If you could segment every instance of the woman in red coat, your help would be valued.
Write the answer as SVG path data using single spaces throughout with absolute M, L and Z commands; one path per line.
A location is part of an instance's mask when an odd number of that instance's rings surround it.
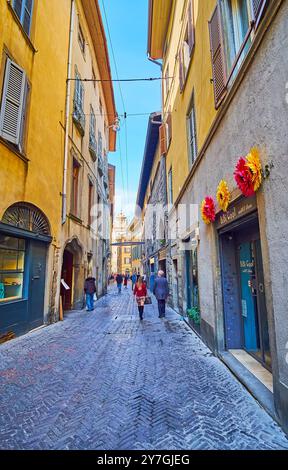
M 134 290 L 134 294 L 136 297 L 136 301 L 137 301 L 140 320 L 143 320 L 143 316 L 145 300 L 147 295 L 147 289 L 146 285 L 143 281 L 142 277 L 140 276 L 135 286 Z

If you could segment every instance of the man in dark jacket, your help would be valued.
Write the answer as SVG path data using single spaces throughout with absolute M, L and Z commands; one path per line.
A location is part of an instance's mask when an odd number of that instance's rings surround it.
M 160 270 L 158 273 L 158 277 L 155 280 L 153 291 L 154 295 L 155 295 L 158 302 L 159 318 L 161 318 L 165 317 L 165 311 L 166 301 L 169 295 L 169 289 L 168 282 L 163 271 Z
M 87 277 L 87 278 L 85 281 L 84 287 L 84 291 L 86 295 L 86 307 L 87 311 L 93 311 L 94 309 L 94 295 L 96 292 L 96 279 L 93 277 Z
M 118 290 L 118 293 L 121 294 L 122 285 L 123 281 L 123 276 L 121 274 L 117 274 L 116 279 L 117 286 Z

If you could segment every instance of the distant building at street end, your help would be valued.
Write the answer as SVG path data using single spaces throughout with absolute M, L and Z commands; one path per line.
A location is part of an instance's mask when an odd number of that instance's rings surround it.
M 132 269 L 131 260 L 131 247 L 129 244 L 126 246 L 122 245 L 118 246 L 112 246 L 112 266 L 111 264 L 112 273 L 120 273 L 124 274 L 127 273 L 131 274 Z M 128 227 L 128 220 L 125 214 L 121 211 L 116 217 L 114 221 L 112 236 L 112 243 L 118 243 L 123 244 L 130 241 Z

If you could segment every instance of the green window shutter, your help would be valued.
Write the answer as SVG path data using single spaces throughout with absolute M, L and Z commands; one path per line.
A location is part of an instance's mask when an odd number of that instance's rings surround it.
M 23 109 L 25 100 L 26 80 L 26 75 L 23 69 L 9 59 L 7 59 L 2 100 L 0 116 L 0 132 L 2 137 L 14 144 L 19 145 L 21 133 L 21 127 L 23 120 Z

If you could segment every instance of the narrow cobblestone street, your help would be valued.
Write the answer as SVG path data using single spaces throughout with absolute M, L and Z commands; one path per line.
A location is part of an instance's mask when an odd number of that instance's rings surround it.
M 170 309 L 165 319 L 159 320 L 155 305 L 146 307 L 144 321 L 140 324 L 130 288 L 119 296 L 113 287 L 106 297 L 98 301 L 96 310 L 90 314 L 85 311 L 73 312 L 65 316 L 65 321 L 36 331 L 2 345 L 0 349 L 0 400 L 1 404 L 0 449 L 146 449 L 288 449 L 288 442 L 280 429 L 219 360 L 215 358 L 179 316 Z

